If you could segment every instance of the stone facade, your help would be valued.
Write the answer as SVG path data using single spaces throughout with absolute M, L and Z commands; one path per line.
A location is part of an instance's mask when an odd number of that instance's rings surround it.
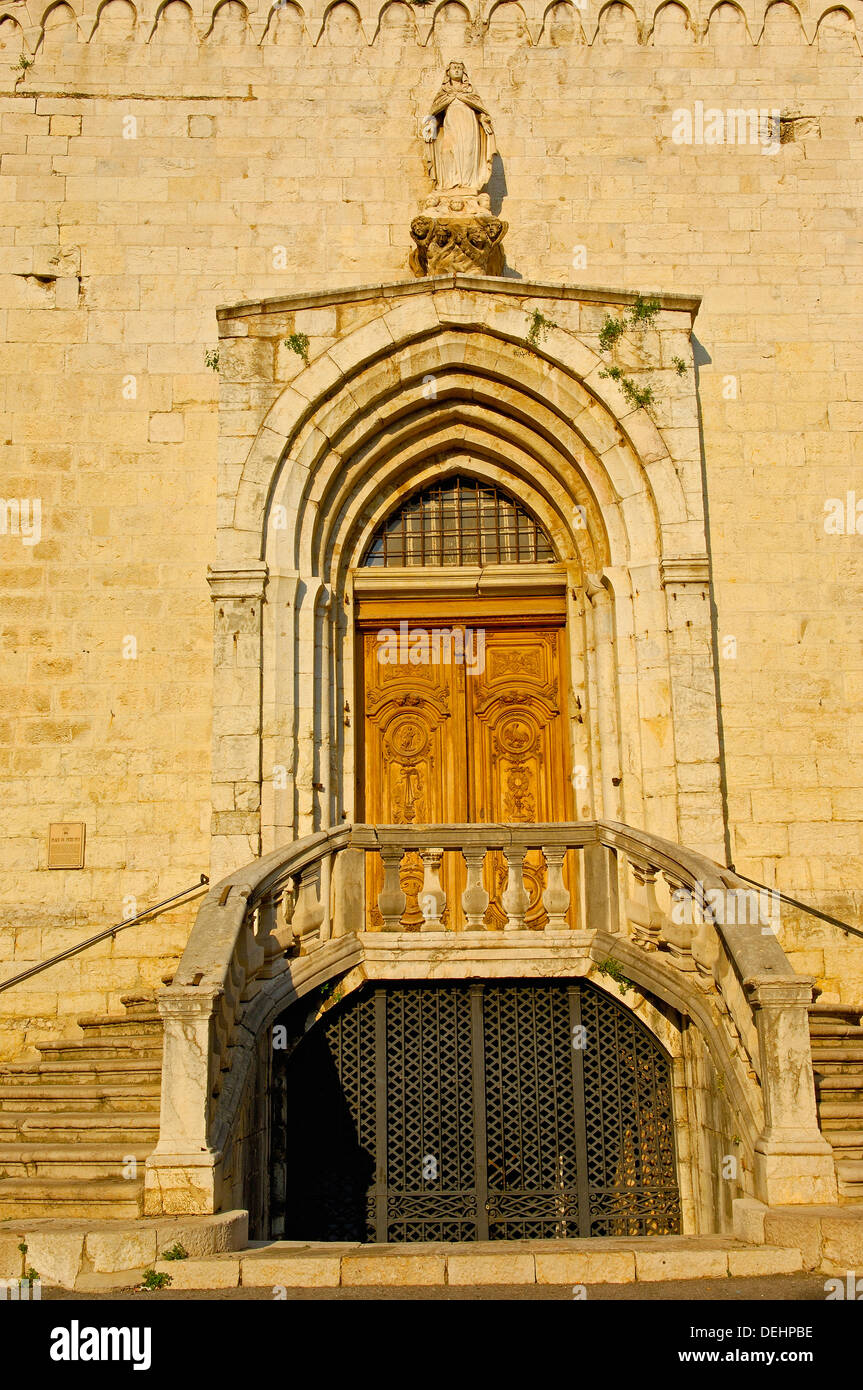
M 56 4 L 44 12 L 14 0 L 0 9 L 0 411 L 4 501 L 41 505 L 41 539 L 30 545 L 10 510 L 0 543 L 3 649 L 0 962 L 6 976 L 193 882 L 209 867 L 214 827 L 230 867 L 314 820 L 312 751 L 299 745 L 295 797 L 284 814 L 266 785 L 260 826 L 259 730 L 246 727 L 234 692 L 259 669 L 249 648 L 266 639 L 287 580 L 265 592 L 259 556 L 225 556 L 215 539 L 265 413 L 306 367 L 284 339 L 305 334 L 311 364 L 340 363 L 338 342 L 381 319 L 381 297 L 332 295 L 355 285 L 412 285 L 410 224 L 430 191 L 417 127 L 450 59 L 462 57 L 494 116 L 499 159 L 489 189 L 492 213 L 508 222 L 501 292 L 484 296 L 508 315 L 511 346 L 535 309 L 562 320 L 553 288 L 600 294 L 594 316 L 559 330 L 590 345 L 617 289 L 699 300 L 687 377 L 670 372 L 654 417 L 672 459 L 685 460 L 696 496 L 703 468 L 707 502 L 702 548 L 713 578 L 684 569 L 694 547 L 679 545 L 654 592 L 681 617 L 663 659 L 699 712 L 718 708 L 722 761 L 681 745 L 656 771 L 654 829 L 723 858 L 716 808 L 727 810 L 728 850 L 740 870 L 856 923 L 861 895 L 860 535 L 856 533 L 861 400 L 859 235 L 850 198 L 859 164 L 862 6 L 699 6 L 443 5 L 220 6 Z M 47 1033 L 173 971 L 193 919 L 189 909 L 135 928 L 0 999 L 0 1055 L 15 1056 Z M 863 971 L 829 926 L 785 945 L 834 995 L 863 996 Z M 271 333 L 218 336 L 216 306 L 290 299 Z M 86 869 L 48 871 L 46 844 L 51 821 L 87 822 Z M 702 117 L 712 108 L 766 112 L 761 140 L 711 144 Z M 649 632 L 666 632 L 664 617 L 630 633 L 650 666 Z M 274 685 L 263 691 L 263 738 L 277 701 Z M 679 814 L 707 798 L 709 824 Z M 504 384 L 533 363 L 529 355 L 508 363 Z M 620 359 L 627 372 L 644 367 L 624 341 Z M 693 114 L 692 143 L 679 139 L 683 111 Z M 213 679 L 212 598 L 216 600 L 216 675 Z M 204 359 L 220 349 L 218 374 Z

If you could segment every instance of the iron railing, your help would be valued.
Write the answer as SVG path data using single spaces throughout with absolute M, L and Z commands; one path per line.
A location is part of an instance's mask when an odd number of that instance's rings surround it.
M 803 903 L 774 887 L 770 887 L 751 878 L 735 868 L 733 863 L 730 868 L 738 877 L 755 886 L 777 896 L 781 900 L 798 910 L 822 920 L 850 934 L 863 939 L 863 930 L 808 904 Z
M 0 981 L 0 993 L 30 978 L 110 937 L 114 938 L 118 932 L 144 920 L 153 917 L 184 900 L 189 901 L 209 885 L 209 878 L 202 874 L 199 883 L 168 898 L 157 904 L 98 933 L 4 981 Z

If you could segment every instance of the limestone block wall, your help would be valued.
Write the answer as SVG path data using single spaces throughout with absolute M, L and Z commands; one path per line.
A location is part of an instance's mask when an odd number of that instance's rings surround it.
M 863 3 L 821 4 L 584 4 L 351 3 L 259 6 L 82 0 L 55 4 L 0 3 L 0 483 L 1 771 L 0 964 L 5 975 L 195 880 L 209 865 L 212 611 L 206 580 L 216 521 L 217 376 L 204 359 L 217 345 L 217 304 L 408 277 L 409 223 L 427 186 L 417 128 L 449 59 L 460 56 L 493 116 L 500 155 L 489 192 L 509 225 L 506 274 L 536 281 L 703 294 L 696 324 L 732 857 L 741 870 L 856 921 L 860 918 L 863 659 L 859 639 L 863 515 L 859 436 L 861 405 L 859 182 Z M 154 984 L 177 956 L 193 913 L 122 933 L 109 954 L 80 958 L 24 994 L 0 996 L 0 1050 L 7 1055 L 85 1011 L 112 1006 L 143 975 Z M 714 109 L 780 113 L 782 143 L 685 143 L 685 120 Z M 47 871 L 48 823 L 84 819 L 88 854 L 84 871 Z

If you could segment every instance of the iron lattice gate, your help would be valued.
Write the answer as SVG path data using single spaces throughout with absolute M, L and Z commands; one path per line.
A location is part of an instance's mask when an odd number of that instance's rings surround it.
M 680 1231 L 669 1060 L 642 1022 L 588 982 L 523 982 L 368 986 L 329 1013 L 301 1042 L 287 1063 L 284 1093 L 286 1124 L 275 1207 L 286 1239 L 402 1242 L 664 1234 Z

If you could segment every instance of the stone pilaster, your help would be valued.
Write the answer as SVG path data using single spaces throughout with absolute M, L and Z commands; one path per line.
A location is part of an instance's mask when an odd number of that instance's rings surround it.
M 159 1143 L 146 1161 L 144 1201 L 146 1215 L 208 1213 L 219 1210 L 218 1165 L 221 1155 L 209 1147 L 208 1136 L 213 1011 L 222 991 L 212 988 L 170 986 L 157 1000 L 163 1021 L 164 1037 Z
M 216 880 L 260 854 L 262 610 L 268 572 L 265 562 L 242 567 L 212 566 L 207 573 L 214 605 L 213 746 L 211 877 Z
M 678 838 L 681 843 L 724 863 L 726 851 L 722 818 L 719 759 L 719 743 L 713 649 L 711 637 L 708 563 L 705 556 L 669 558 L 661 562 L 661 576 L 666 595 L 670 674 L 675 750 L 678 773 Z
M 795 980 L 755 979 L 747 991 L 755 1014 L 761 1061 L 761 1078 L 764 1107 L 764 1129 L 755 1146 L 756 1196 L 769 1205 L 792 1205 L 829 1203 L 837 1201 L 833 1151 L 819 1130 L 814 1087 L 809 1032 L 808 1005 L 811 1001 L 813 980 L 802 976 Z

